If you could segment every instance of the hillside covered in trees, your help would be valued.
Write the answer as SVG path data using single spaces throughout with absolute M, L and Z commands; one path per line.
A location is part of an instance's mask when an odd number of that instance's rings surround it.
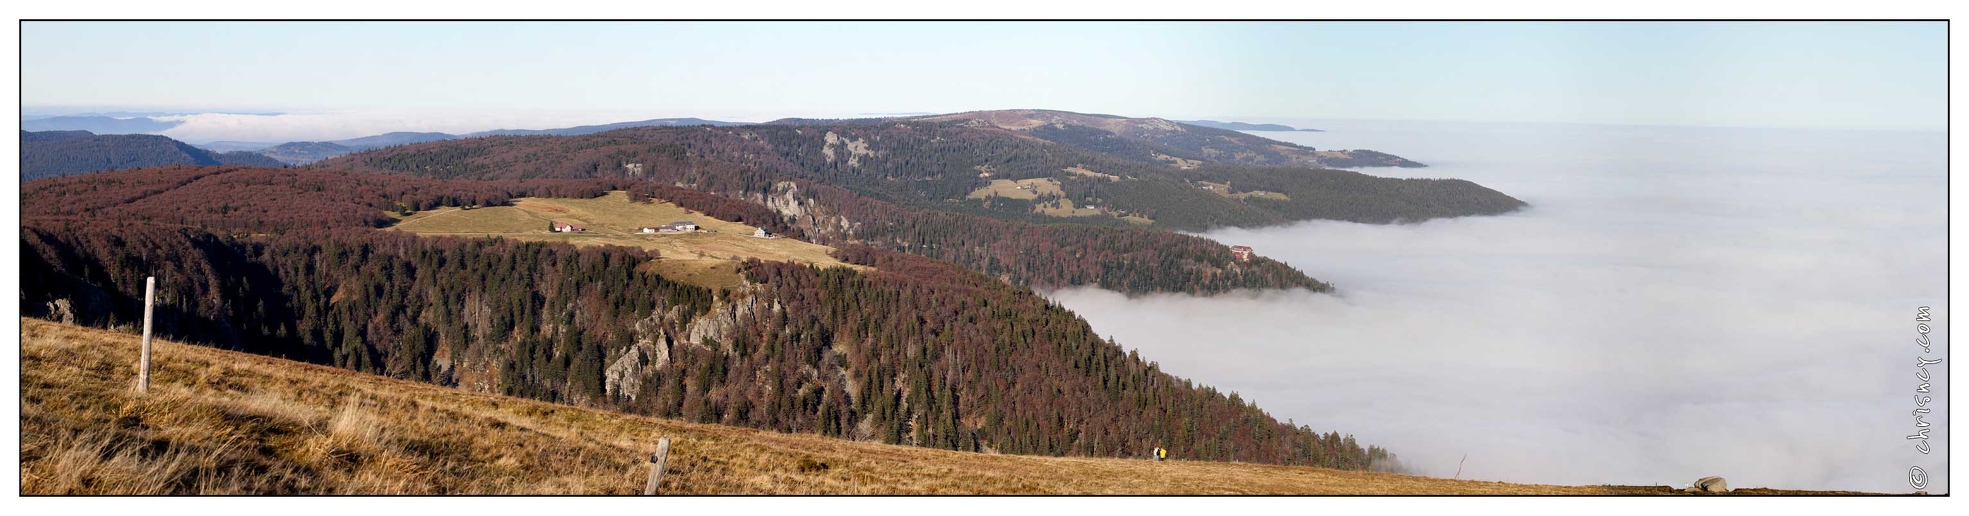
M 1393 155 L 1376 153 L 1372 156 L 1351 156 L 1354 150 L 1329 150 L 1322 152 L 1306 146 L 1240 133 L 1239 130 L 1294 130 L 1286 126 L 1271 125 L 1229 124 L 1209 121 L 1181 122 L 1157 118 L 1141 118 L 1032 109 L 980 111 L 928 116 L 912 119 L 933 122 L 954 122 L 970 127 L 995 129 L 1018 135 L 1114 154 L 1128 154 L 1137 159 L 1161 160 L 1180 165 L 1182 160 L 1238 165 L 1323 167 L 1336 165 L 1329 160 L 1350 156 L 1364 161 L 1364 166 L 1420 168 L 1426 165 Z
M 1507 212 L 1523 207 L 1519 200 L 1464 180 L 1381 178 L 1350 171 L 1223 164 L 1178 158 L 1181 166 L 1155 156 L 1169 157 L 1129 139 L 1113 138 L 1116 148 L 1103 153 L 965 121 L 873 120 L 842 122 L 797 120 L 743 127 L 643 127 L 568 137 L 489 137 L 425 143 L 359 153 L 321 162 L 315 168 L 467 179 L 606 178 L 671 185 L 765 206 L 780 214 L 781 224 L 746 221 L 826 245 L 861 244 L 942 259 L 1019 284 L 1042 287 L 1093 285 L 1129 293 L 1162 292 L 1218 293 L 1239 288 L 1328 288 L 1270 259 L 1236 263 L 1224 245 L 1167 231 L 1197 231 L 1226 226 L 1253 227 L 1319 218 L 1381 224 Z M 1010 182 L 1039 186 L 1016 198 L 996 191 Z
M 23 185 L 23 315 L 90 325 L 126 328 L 140 316 L 144 276 L 160 277 L 157 333 L 170 338 L 473 390 L 697 421 L 956 450 L 1052 455 L 1137 456 L 1150 446 L 1165 445 L 1179 458 L 1367 468 L 1388 457 L 1386 450 L 1362 446 L 1348 436 L 1280 423 L 1246 400 L 1174 377 L 1093 332 L 1084 320 L 1021 287 L 928 258 L 867 246 L 843 246 L 841 260 L 875 267 L 873 271 L 748 262 L 745 287 L 713 290 L 671 281 L 641 266 L 658 257 L 645 250 L 480 239 L 428 238 L 378 230 L 397 214 L 437 207 L 498 205 L 518 196 L 590 196 L 631 184 L 654 196 L 681 187 L 622 179 L 460 180 L 323 170 L 222 167 L 173 167 L 45 180 Z M 724 197 L 695 192 L 669 201 L 729 213 L 753 213 Z
M 1388 452 L 1334 432 L 1280 423 L 1242 398 L 1170 376 L 1028 289 L 1089 285 L 1130 293 L 1332 288 L 1274 259 L 1237 260 L 1222 243 L 1173 231 L 1325 219 L 1385 224 L 1510 212 L 1524 203 L 1467 181 L 1381 178 L 1353 172 L 1275 163 L 1399 160 L 1369 151 L 1319 151 L 1225 131 L 1143 119 L 1070 114 L 1053 122 L 1019 127 L 1000 117 L 798 121 L 749 126 L 638 127 L 567 136 L 482 136 L 403 144 L 328 159 L 303 168 L 171 166 L 23 183 L 23 315 L 125 329 L 138 317 L 143 276 L 162 278 L 158 331 L 166 337 L 470 390 L 702 422 L 966 451 L 1121 457 L 1163 444 L 1178 458 L 1369 468 L 1387 464 Z M 616 190 L 835 248 L 835 257 L 868 270 L 747 261 L 734 288 L 705 288 L 664 277 L 656 250 L 379 232 L 424 209 L 502 206 L 522 197 L 591 198 Z
M 163 136 L 135 134 L 99 135 L 84 131 L 21 131 L 21 181 L 84 174 L 105 171 L 176 165 L 238 165 L 280 167 L 282 162 L 251 152 L 211 152 Z
M 632 127 L 652 126 L 739 125 L 734 123 L 694 118 L 665 118 L 604 124 L 544 129 L 497 129 L 464 134 L 401 131 L 333 141 L 300 141 L 275 144 L 252 144 L 241 142 L 214 142 L 206 147 L 224 146 L 228 148 L 238 146 L 242 150 L 264 155 L 291 165 L 302 165 L 355 152 L 399 145 L 463 138 L 512 135 L 581 135 Z
M 952 261 L 1020 285 L 1056 286 L 1095 285 L 1126 292 L 1219 292 L 1242 288 L 1304 288 L 1321 291 L 1331 288 L 1280 262 L 1260 258 L 1238 263 L 1222 244 L 1196 237 L 1153 230 L 1014 223 L 973 216 L 912 210 L 860 197 L 836 188 L 796 181 L 764 186 L 787 194 L 767 200 L 763 195 L 735 198 L 667 184 L 630 178 L 468 181 L 334 171 L 174 167 L 82 181 L 53 181 L 24 184 L 23 209 L 43 216 L 153 219 L 217 230 L 244 231 L 305 227 L 328 218 L 347 225 L 381 227 L 395 222 L 385 211 L 416 211 L 434 207 L 500 204 L 516 196 L 592 198 L 610 190 L 628 190 L 633 197 L 658 197 L 688 209 L 829 245 L 858 242 L 841 236 L 844 223 L 874 237 L 861 242 Z M 822 201 L 788 201 L 790 195 L 809 190 Z
M 283 163 L 297 165 L 303 165 L 321 160 L 354 152 L 359 149 L 332 142 L 289 142 L 253 151 Z
M 1038 125 L 1014 131 L 975 117 L 943 120 L 951 115 L 917 120 L 796 121 L 744 127 L 636 128 L 561 139 L 469 139 L 405 146 L 353 155 L 322 163 L 322 167 L 452 177 L 490 178 L 635 176 L 670 181 L 647 161 L 682 161 L 685 169 L 713 165 L 754 176 L 753 182 L 792 177 L 847 189 L 860 195 L 913 208 L 964 213 L 1025 222 L 1152 227 L 1196 232 L 1224 226 L 1255 227 L 1317 218 L 1370 223 L 1414 222 L 1436 218 L 1507 213 L 1524 206 L 1524 202 L 1465 180 L 1384 178 L 1348 171 L 1282 165 L 1305 153 L 1328 153 L 1281 142 L 1259 147 L 1243 141 L 1236 151 L 1220 149 L 1219 138 L 1264 139 L 1236 132 L 1164 122 L 1193 138 L 1146 140 L 1088 125 Z M 981 195 L 998 182 L 1037 180 L 1056 186 L 1021 197 Z M 1344 154 L 1320 154 L 1321 159 L 1350 167 L 1391 156 L 1371 151 L 1348 151 Z M 1042 209 L 1047 204 L 1070 204 L 1077 212 Z

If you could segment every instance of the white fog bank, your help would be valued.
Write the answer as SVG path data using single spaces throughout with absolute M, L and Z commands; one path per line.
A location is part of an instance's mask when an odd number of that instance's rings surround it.
M 1173 373 L 1240 393 L 1276 416 L 1388 447 L 1419 473 L 1451 477 L 1466 454 L 1461 478 L 1567 484 L 1685 485 L 1701 476 L 1722 475 L 1734 486 L 1907 492 L 1910 465 L 1929 472 L 1929 492 L 1946 492 L 1946 365 L 1935 365 L 1930 456 L 1913 450 L 1917 306 L 1931 306 L 1935 358 L 1946 354 L 1945 141 L 1943 134 L 1456 123 L 1295 121 L 1327 133 L 1252 133 L 1322 148 L 1370 148 L 1432 164 L 1419 170 L 1368 169 L 1369 174 L 1466 178 L 1526 200 L 1533 208 L 1505 216 L 1454 219 L 1396 226 L 1317 222 L 1252 230 L 1225 229 L 1204 235 L 1227 244 L 1243 244 L 1337 286 L 1338 293 L 1262 292 L 1203 298 L 1164 294 L 1133 299 L 1092 288 L 1049 293 L 1107 334 Z

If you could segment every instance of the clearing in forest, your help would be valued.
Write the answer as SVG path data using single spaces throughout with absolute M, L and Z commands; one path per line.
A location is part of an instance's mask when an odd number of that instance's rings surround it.
M 1023 200 L 1035 200 L 1042 196 L 1052 196 L 1054 200 L 1035 203 L 1032 212 L 1055 217 L 1076 217 L 1111 216 L 1130 223 L 1140 225 L 1153 224 L 1153 220 L 1139 215 L 1111 209 L 1078 205 L 1067 199 L 1059 181 L 1053 178 L 1037 178 L 1020 180 L 993 180 L 987 185 L 974 190 L 967 195 L 967 199 L 988 199 L 992 197 Z M 1093 177 L 1103 177 L 1115 180 L 1116 176 L 1094 172 L 1083 168 L 1076 167 L 1063 170 L 1071 173 Z
M 1012 199 L 1031 200 L 1043 195 L 1063 196 L 1064 192 L 1057 180 L 1050 178 L 1037 178 L 1013 181 L 1001 179 L 992 182 L 969 193 L 966 198 L 982 199 L 993 196 Z
M 631 202 L 625 192 L 616 191 L 591 199 L 549 198 L 514 198 L 513 205 L 475 208 L 444 208 L 416 213 L 404 218 L 391 229 L 429 236 L 476 236 L 509 238 L 525 241 L 564 242 L 576 245 L 616 245 L 656 250 L 661 257 L 649 269 L 673 280 L 714 288 L 732 287 L 743 283 L 735 265 L 746 259 L 866 268 L 841 262 L 831 255 L 833 248 L 789 238 L 755 238 L 756 228 L 740 223 L 721 220 L 662 201 Z M 687 221 L 700 227 L 696 232 L 645 234 L 640 229 Z M 556 223 L 580 226 L 583 232 L 557 232 L 552 229 Z
M 1103 178 L 1111 182 L 1121 179 L 1114 175 L 1096 172 L 1080 166 L 1063 169 L 1063 171 L 1074 174 L 1088 177 L 1099 178 Z
M 1255 197 L 1273 200 L 1290 201 L 1290 197 L 1283 193 L 1260 190 L 1232 193 L 1232 186 L 1227 183 L 1216 183 L 1205 181 L 1198 181 L 1202 188 L 1206 189 L 1223 197 L 1239 199 L 1246 199 Z

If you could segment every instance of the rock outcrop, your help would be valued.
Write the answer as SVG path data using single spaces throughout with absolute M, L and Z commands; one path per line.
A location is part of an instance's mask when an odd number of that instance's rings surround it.
M 1697 480 L 1689 487 L 1684 489 L 1684 492 L 1695 493 L 1728 493 L 1729 489 L 1724 478 L 1717 476 L 1709 476 Z

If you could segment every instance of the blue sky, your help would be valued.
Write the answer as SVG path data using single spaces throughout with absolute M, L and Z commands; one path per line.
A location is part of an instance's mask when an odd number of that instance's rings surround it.
M 1163 117 L 1404 119 L 1768 127 L 1941 130 L 1946 126 L 1946 26 L 1942 23 L 1366 23 L 792 23 L 564 23 L 24 22 L 22 100 L 28 108 L 297 111 L 390 110 L 622 112 L 769 117 L 1037 108 Z

